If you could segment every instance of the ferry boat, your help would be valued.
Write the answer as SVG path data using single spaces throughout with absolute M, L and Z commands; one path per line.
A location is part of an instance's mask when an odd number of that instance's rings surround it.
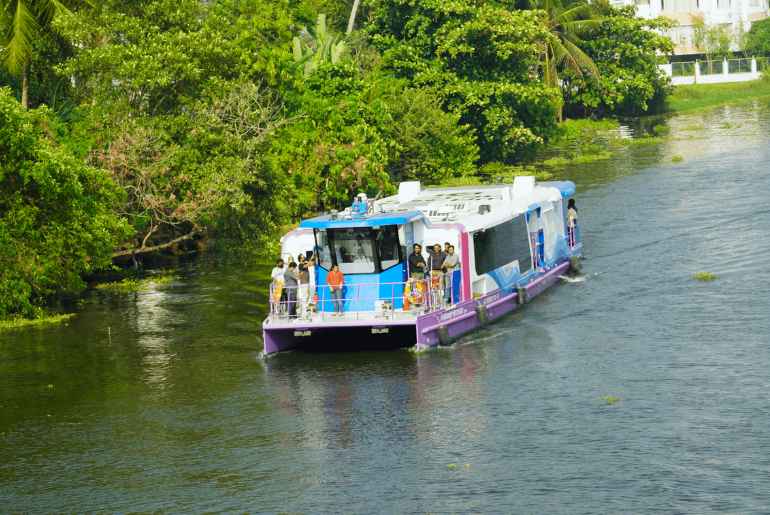
M 370 201 L 360 194 L 350 208 L 301 221 L 298 228 L 285 235 L 281 241 L 282 257 L 287 263 L 301 254 L 308 257 L 310 282 L 287 288 L 279 279 L 270 286 L 270 312 L 262 324 L 265 355 L 293 349 L 323 350 L 414 346 L 419 350 L 451 344 L 454 340 L 513 311 L 555 283 L 564 274 L 578 265 L 582 244 L 574 203 L 575 185 L 571 182 L 536 182 L 535 177 L 516 177 L 512 184 L 480 186 L 423 188 L 419 182 L 402 182 L 396 195 Z M 427 254 L 435 244 L 454 247 L 459 266 L 434 270 L 441 253 Z M 335 265 L 344 276 L 344 287 L 336 289 L 329 286 L 329 273 Z M 417 257 L 411 260 L 417 270 L 410 270 L 409 254 L 415 252 L 415 244 L 422 244 L 423 269 Z

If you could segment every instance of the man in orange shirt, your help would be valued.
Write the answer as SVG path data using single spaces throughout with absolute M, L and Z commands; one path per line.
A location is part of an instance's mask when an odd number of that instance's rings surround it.
M 342 272 L 339 269 L 338 265 L 334 264 L 327 277 L 327 282 L 329 286 L 334 307 L 335 316 L 341 316 L 343 311 L 343 298 L 344 276 Z

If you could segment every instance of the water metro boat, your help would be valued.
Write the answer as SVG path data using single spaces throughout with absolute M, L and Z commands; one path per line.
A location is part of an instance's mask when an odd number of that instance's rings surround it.
M 314 283 L 301 295 L 302 305 L 297 305 L 298 296 L 282 286 L 271 286 L 269 314 L 263 323 L 264 354 L 299 348 L 314 350 L 417 346 L 418 350 L 443 345 L 511 312 L 552 285 L 575 264 L 583 248 L 577 224 L 568 224 L 568 204 L 576 192 L 573 182 L 538 182 L 532 177 L 516 177 L 513 184 L 423 189 L 418 181 L 400 183 L 397 195 L 375 200 L 358 199 L 351 208 L 302 221 L 298 228 L 286 234 L 280 242 L 284 259 L 301 254 L 314 257 Z M 435 244 L 451 243 L 459 257 L 459 267 L 445 273 L 414 274 L 407 257 L 416 242 L 423 245 L 423 253 Z M 327 280 L 335 264 L 344 275 L 342 295 L 333 296 Z

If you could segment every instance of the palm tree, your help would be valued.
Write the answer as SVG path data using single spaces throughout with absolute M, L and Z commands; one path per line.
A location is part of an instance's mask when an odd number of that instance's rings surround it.
M 547 15 L 546 22 L 550 35 L 544 46 L 543 59 L 543 75 L 546 84 L 553 87 L 560 87 L 559 71 L 568 69 L 580 77 L 587 75 L 596 77 L 600 75 L 595 63 L 579 46 L 582 42 L 581 36 L 598 26 L 601 21 L 595 8 L 583 0 L 578 0 L 566 5 L 560 0 L 534 0 L 532 7 L 543 10 Z M 563 116 L 560 111 L 559 118 Z
M 346 32 L 348 36 L 353 32 L 358 9 L 360 4 L 360 0 L 354 0 L 349 19 Z
M 71 14 L 70 7 L 78 2 L 71 0 L 0 0 L 0 60 L 5 68 L 13 75 L 21 79 L 22 87 L 22 95 L 21 102 L 24 108 L 28 108 L 29 86 L 29 69 L 33 54 L 33 43 L 42 34 L 51 30 L 51 24 L 58 15 Z
M 295 62 L 303 64 L 305 76 L 310 76 L 321 64 L 329 62 L 337 65 L 349 52 L 349 48 L 346 42 L 327 29 L 326 14 L 319 14 L 313 35 L 304 29 L 299 37 L 293 37 L 293 51 Z

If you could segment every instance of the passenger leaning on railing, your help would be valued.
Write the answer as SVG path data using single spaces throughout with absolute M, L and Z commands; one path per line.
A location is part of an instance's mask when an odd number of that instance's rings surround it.
M 343 273 L 339 269 L 338 265 L 334 264 L 327 277 L 327 282 L 331 293 L 335 316 L 341 316 L 343 311 L 343 299 L 344 277 Z

